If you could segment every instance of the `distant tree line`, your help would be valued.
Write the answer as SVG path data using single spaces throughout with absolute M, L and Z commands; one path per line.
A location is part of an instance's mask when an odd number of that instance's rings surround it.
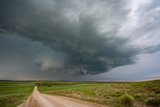
M 41 81 L 37 81 L 35 84 L 35 86 L 44 86 L 49 87 L 56 86 L 69 85 L 74 85 L 78 83 L 74 82 L 55 82 Z

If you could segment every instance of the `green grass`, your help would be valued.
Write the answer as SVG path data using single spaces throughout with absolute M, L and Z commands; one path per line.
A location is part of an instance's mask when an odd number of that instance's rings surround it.
M 60 95 L 74 98 L 88 101 L 95 102 L 101 104 L 113 106 L 113 107 L 121 104 L 120 101 L 120 97 L 126 93 L 132 97 L 134 98 L 133 106 L 142 105 L 140 106 L 147 105 L 148 98 L 149 99 L 155 99 L 160 98 L 160 80 L 153 80 L 155 81 L 137 82 L 105 82 L 85 82 L 69 84 L 63 82 L 63 84 L 59 85 L 55 85 L 55 82 L 53 83 L 54 85 L 42 85 L 40 81 L 38 89 L 43 93 L 45 93 L 55 95 Z M 48 82 L 44 83 L 47 84 Z M 49 82 L 50 84 L 52 83 L 50 82 Z M 124 107 L 123 104 L 122 107 Z
M 87 101 L 94 102 L 101 104 L 108 105 L 112 107 L 125 107 L 122 103 L 122 97 L 126 92 L 129 97 L 133 97 L 134 101 L 133 102 L 133 107 L 141 107 L 145 105 L 149 105 L 150 106 L 152 105 L 158 107 L 160 106 L 160 80 L 153 80 L 155 81 L 137 82 L 49 82 L 45 81 L 37 83 L 36 84 L 40 92 L 55 95 L 60 95 L 74 98 Z M 32 93 L 34 85 L 34 82 L 13 81 L 0 81 L 0 107 L 15 107 L 20 104 Z
M 0 107 L 15 107 L 20 104 L 32 93 L 34 85 L 34 82 L 29 82 L 13 81 L 0 81 Z

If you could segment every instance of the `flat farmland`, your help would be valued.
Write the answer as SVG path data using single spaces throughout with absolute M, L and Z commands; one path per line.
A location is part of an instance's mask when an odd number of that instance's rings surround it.
M 34 82 L 18 81 L 0 81 L 0 107 L 15 107 L 20 104 L 32 93 L 34 86 Z
M 70 98 L 89 102 L 106 106 L 111 107 L 160 107 L 160 80 L 152 80 L 154 81 L 134 82 L 64 82 L 44 81 L 35 82 L 25 81 L 0 81 L 0 107 L 15 107 L 23 103 L 30 95 L 31 97 L 35 84 L 37 87 L 39 92 L 43 94 L 43 96 L 52 95 L 56 98 L 59 96 L 71 97 Z
M 160 105 L 160 80 L 153 80 L 155 81 L 136 82 L 49 82 L 45 81 L 41 82 L 38 83 L 39 87 L 38 88 L 40 92 L 52 95 L 59 95 L 73 98 L 87 101 L 94 102 L 105 105 L 113 107 L 132 107 L 130 106 L 137 107 L 159 107 Z M 126 105 L 128 102 L 132 104 Z

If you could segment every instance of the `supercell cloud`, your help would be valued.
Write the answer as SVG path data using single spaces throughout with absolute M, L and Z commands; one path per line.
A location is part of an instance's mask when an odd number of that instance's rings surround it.
M 130 1 L 126 0 L 24 0 L 26 1 L 18 0 L 0 0 L 0 38 L 22 38 L 28 41 L 33 42 L 37 42 L 49 50 L 44 52 L 40 50 L 34 54 L 33 63 L 35 66 L 40 67 L 40 71 L 52 72 L 62 74 L 81 75 L 105 73 L 113 68 L 134 63 L 138 54 L 150 53 L 159 51 L 160 47 L 160 23 L 159 19 L 160 15 L 160 4 L 159 0 L 147 0 L 143 1 L 135 0 Z M 29 54 L 32 53 L 32 48 L 31 51 Z

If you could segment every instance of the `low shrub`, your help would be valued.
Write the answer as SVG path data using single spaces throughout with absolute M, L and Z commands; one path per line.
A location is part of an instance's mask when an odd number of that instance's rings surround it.
M 146 104 L 149 105 L 160 106 L 160 97 L 158 98 L 151 98 L 147 99 Z
M 133 97 L 129 95 L 126 93 L 120 97 L 120 103 L 125 107 L 132 107 L 132 106 L 134 102 L 134 101 Z

